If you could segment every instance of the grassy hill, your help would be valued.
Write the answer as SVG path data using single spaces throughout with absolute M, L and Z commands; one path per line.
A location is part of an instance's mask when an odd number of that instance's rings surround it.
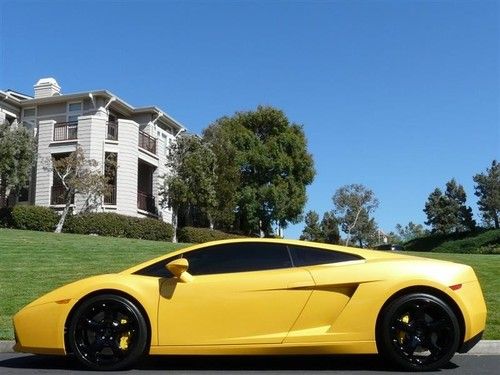
M 495 229 L 491 230 L 484 230 L 472 232 L 453 233 L 444 235 L 436 234 L 425 237 L 417 238 L 408 242 L 404 246 L 405 250 L 414 251 L 430 251 L 440 253 L 461 253 L 494 254 L 500 254 L 500 229 Z
M 90 236 L 69 234 L 60 234 L 4 229 L 0 229 L 0 339 L 13 339 L 11 317 L 17 310 L 37 297 L 61 285 L 92 275 L 119 271 L 141 262 L 174 250 L 185 245 L 132 239 Z M 500 257 L 495 255 L 444 254 L 425 253 L 412 253 L 412 254 L 469 264 L 475 269 L 481 282 L 489 310 L 488 324 L 485 337 L 491 339 L 500 339 L 500 280 L 497 276 L 500 265 Z

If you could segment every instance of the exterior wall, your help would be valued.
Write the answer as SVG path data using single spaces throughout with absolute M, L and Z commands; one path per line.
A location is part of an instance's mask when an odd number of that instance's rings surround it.
M 64 103 L 47 104 L 43 105 L 38 105 L 37 108 L 37 116 L 40 117 L 46 117 L 51 116 L 64 115 L 66 114 L 67 106 L 66 102 L 62 102 Z
M 50 120 L 40 121 L 38 125 L 38 143 L 37 162 L 36 181 L 35 204 L 42 206 L 50 206 L 50 194 L 52 183 L 52 173 L 50 169 L 51 165 L 50 161 L 51 151 L 50 146 L 53 136 L 53 127 L 56 121 Z
M 136 122 L 137 123 L 142 125 L 142 127 L 146 126 L 151 120 L 152 122 L 152 118 L 151 114 L 147 113 L 142 113 L 144 114 L 136 114 L 132 115 L 130 119 Z
M 137 189 L 138 167 L 138 137 L 139 125 L 133 121 L 118 119 L 118 149 L 117 172 L 117 213 L 132 216 L 137 216 Z
M 104 158 L 104 145 L 106 130 L 106 119 L 99 116 L 80 116 L 78 119 L 78 144 L 82 149 L 86 158 L 95 160 L 99 163 L 99 167 L 102 173 L 103 172 Z M 85 208 L 85 197 L 81 195 L 77 195 L 75 198 L 75 210 L 78 212 Z
M 165 141 L 160 137 L 157 142 L 157 150 L 159 159 L 158 162 L 158 167 L 155 172 L 153 176 L 153 195 L 157 197 L 157 202 L 159 206 L 159 210 L 160 216 L 162 220 L 168 223 L 172 223 L 172 210 L 166 206 L 160 206 L 161 199 L 159 195 L 160 189 L 164 183 L 164 178 L 168 171 L 166 165 L 168 148 Z

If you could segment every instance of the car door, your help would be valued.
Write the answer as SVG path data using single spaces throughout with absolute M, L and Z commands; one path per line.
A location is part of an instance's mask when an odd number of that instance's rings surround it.
M 287 247 L 281 244 L 251 243 L 235 243 L 208 247 L 183 254 L 190 264 L 188 270 L 194 277 L 190 282 L 182 282 L 174 278 L 162 279 L 160 290 L 158 329 L 159 345 L 213 345 L 236 344 L 276 344 L 282 342 L 304 307 L 310 295 L 314 284 L 310 273 L 304 269 L 293 268 Z

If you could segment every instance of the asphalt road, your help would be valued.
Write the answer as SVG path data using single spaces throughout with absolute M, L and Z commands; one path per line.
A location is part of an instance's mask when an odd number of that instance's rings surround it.
M 123 373 L 130 374 L 159 374 L 165 371 L 174 371 L 178 374 L 226 372 L 251 373 L 264 371 L 268 374 L 299 373 L 312 373 L 317 371 L 330 372 L 337 374 L 356 374 L 360 373 L 373 374 L 409 374 L 394 370 L 376 356 L 316 356 L 268 357 L 176 357 L 169 356 L 161 357 L 148 357 L 137 367 Z M 64 374 L 87 373 L 70 359 L 64 357 L 42 356 L 14 353 L 0 353 L 0 374 Z M 451 375 L 466 374 L 498 374 L 498 367 L 500 363 L 500 355 L 456 355 L 448 365 L 440 371 L 425 374 L 447 374 Z M 97 372 L 87 372 L 92 375 Z

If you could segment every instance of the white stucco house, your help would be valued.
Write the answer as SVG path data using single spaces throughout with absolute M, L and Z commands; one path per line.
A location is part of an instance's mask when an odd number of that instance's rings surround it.
M 97 160 L 104 174 L 106 161 L 113 157 L 116 161 L 116 171 L 111 194 L 104 197 L 102 206 L 97 210 L 138 217 L 158 217 L 170 223 L 171 213 L 168 208 L 162 208 L 159 203 L 159 189 L 163 176 L 168 172 L 165 166 L 167 153 L 176 136 L 185 130 L 184 126 L 157 107 L 134 107 L 107 90 L 63 94 L 56 80 L 52 78 L 42 78 L 34 86 L 34 96 L 25 95 L 11 90 L 0 91 L 0 122 L 7 121 L 13 125 L 24 126 L 33 131 L 37 141 L 37 161 L 34 166 L 29 185 L 17 199 L 19 203 L 31 204 L 62 209 L 61 185 L 51 171 L 41 167 L 45 160 L 64 156 L 81 146 L 87 158 Z M 75 196 L 74 211 L 79 212 L 84 205 L 83 197 Z

